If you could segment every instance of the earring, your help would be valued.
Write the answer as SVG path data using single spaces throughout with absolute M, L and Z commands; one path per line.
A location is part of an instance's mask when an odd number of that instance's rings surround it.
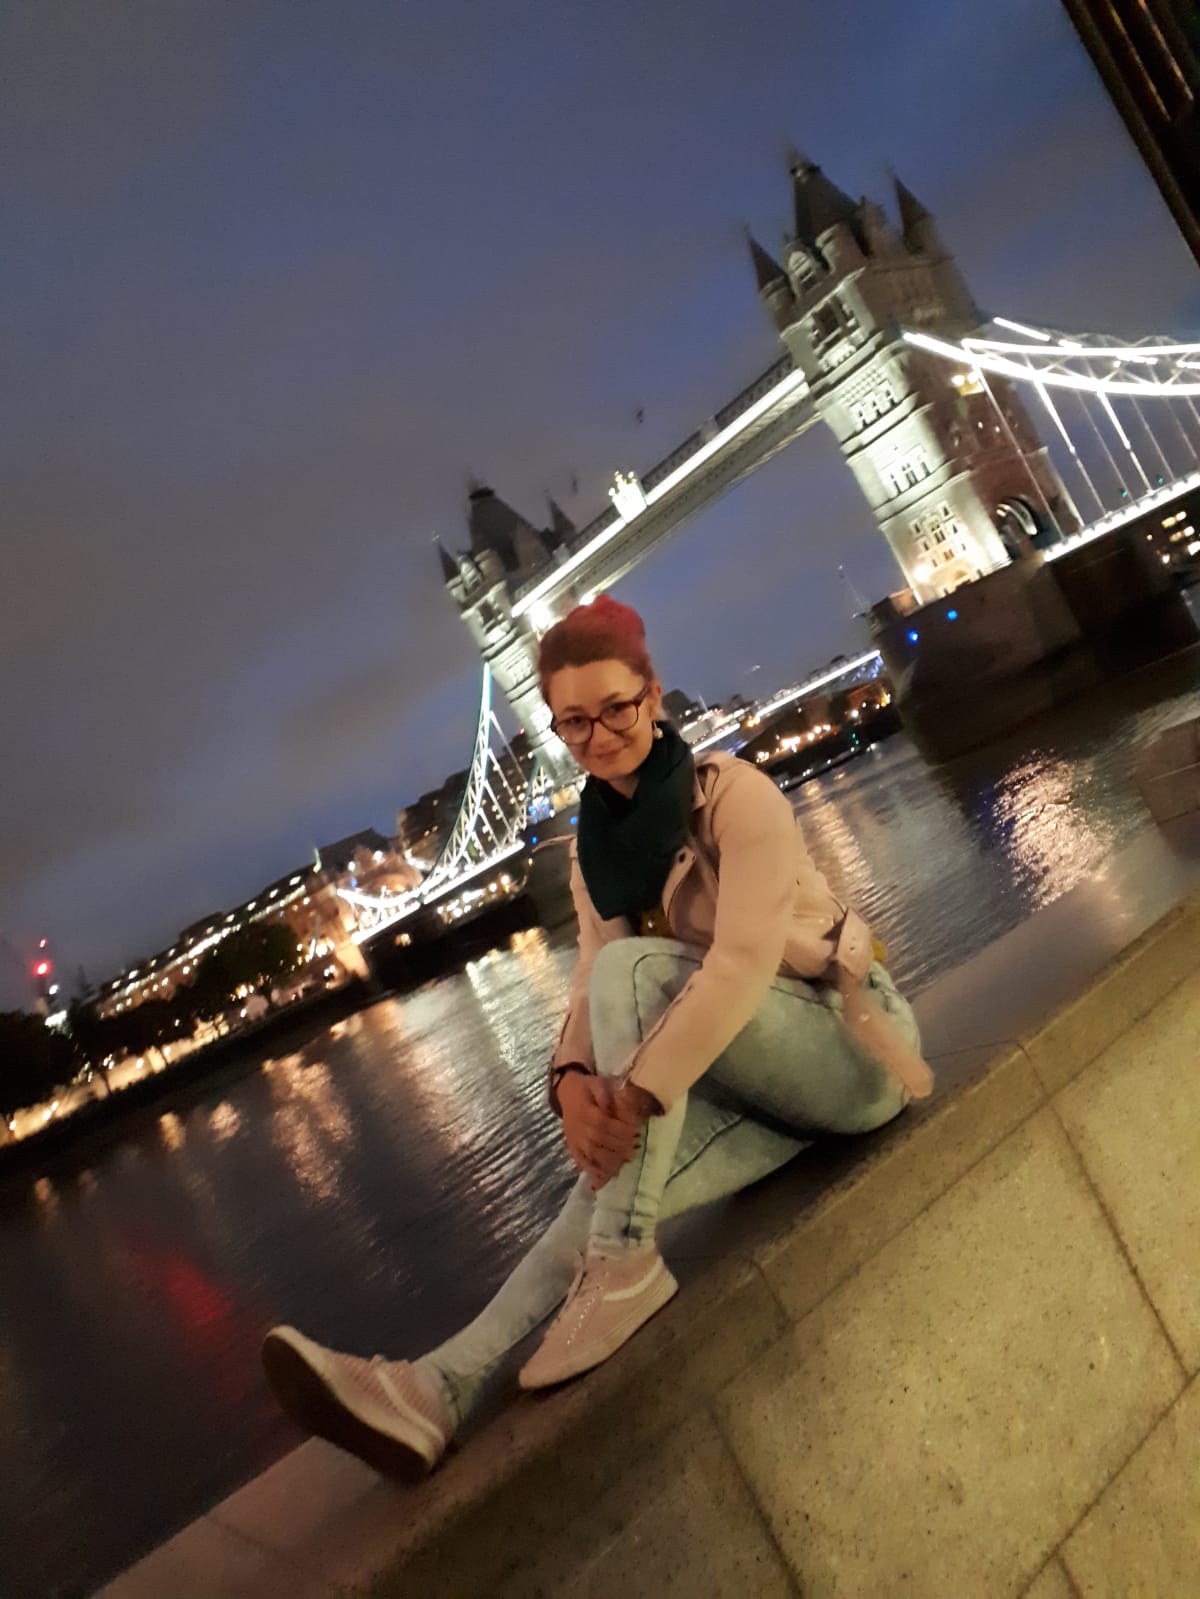
M 655 724 L 653 735 L 654 740 L 661 740 L 664 736 L 662 726 L 659 724 Z

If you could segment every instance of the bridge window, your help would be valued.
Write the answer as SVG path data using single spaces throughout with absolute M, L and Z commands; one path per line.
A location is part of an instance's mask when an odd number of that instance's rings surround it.
M 813 342 L 818 346 L 825 344 L 838 335 L 840 331 L 840 325 L 833 301 L 827 301 L 815 310 L 810 320 L 810 325 Z
M 801 252 L 793 256 L 791 263 L 794 278 L 803 292 L 811 289 L 817 280 L 817 268 L 811 257 Z
M 895 395 L 889 382 L 885 380 L 876 384 L 858 401 L 852 405 L 852 415 L 859 429 L 867 427 L 894 407 L 896 403 Z
M 858 324 L 856 317 L 839 295 L 829 298 L 813 312 L 810 321 L 811 336 L 815 346 L 820 347 L 856 331 Z
M 899 459 L 892 462 L 884 471 L 884 478 L 893 494 L 899 495 L 914 487 L 931 474 L 933 469 L 923 446 L 918 446 Z
M 941 502 L 938 507 L 913 521 L 910 528 L 922 553 L 934 549 L 933 564 L 941 564 L 954 558 L 955 553 L 963 548 L 961 536 L 962 528 L 947 502 Z

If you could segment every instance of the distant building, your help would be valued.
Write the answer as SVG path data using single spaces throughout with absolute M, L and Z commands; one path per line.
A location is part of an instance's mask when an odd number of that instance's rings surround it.
M 1064 0 L 1065 6 L 1093 62 L 1196 259 L 1200 263 L 1200 117 L 1196 106 L 1200 97 L 1200 9 L 1194 0 Z
M 297 936 L 297 953 L 307 960 L 336 962 L 335 949 L 349 937 L 354 918 L 338 890 L 351 887 L 373 894 L 385 889 L 396 894 L 415 885 L 420 877 L 394 843 L 374 829 L 364 829 L 317 850 L 312 864 L 295 870 L 264 886 L 250 899 L 227 911 L 216 911 L 186 927 L 172 946 L 100 985 L 96 1007 L 101 1015 L 111 1015 L 150 1000 L 170 999 L 181 985 L 191 984 L 202 958 L 226 936 L 260 920 L 285 922 Z
M 396 834 L 398 846 L 421 870 L 428 870 L 436 860 L 457 816 L 468 778 L 468 770 L 463 770 L 450 774 L 438 788 L 428 791 L 396 814 Z
M 663 697 L 663 709 L 666 715 L 676 726 L 681 728 L 705 714 L 707 708 L 701 701 L 690 698 L 682 690 L 674 689 L 665 693 Z
M 465 794 L 469 772 L 465 770 L 451 774 L 438 789 L 428 791 L 396 814 L 396 842 L 406 859 L 423 871 L 429 870 L 436 861 L 454 826 Z M 497 834 L 504 829 L 503 813 L 505 802 L 528 782 L 533 765 L 527 734 L 521 728 L 489 772 L 489 782 L 482 801 L 482 818 L 494 824 Z

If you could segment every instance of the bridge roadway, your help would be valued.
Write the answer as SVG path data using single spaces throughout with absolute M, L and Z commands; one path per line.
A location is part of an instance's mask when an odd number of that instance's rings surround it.
M 786 357 L 778 361 L 640 480 L 632 479 L 632 498 L 611 506 L 566 543 L 567 554 L 554 568 L 536 574 L 515 594 L 513 612 L 519 617 L 540 604 L 549 605 L 570 585 L 606 590 L 628 572 L 694 513 L 746 477 L 816 421 L 805 378 Z

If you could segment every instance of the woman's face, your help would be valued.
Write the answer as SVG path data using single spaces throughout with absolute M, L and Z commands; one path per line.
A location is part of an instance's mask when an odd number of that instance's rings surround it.
M 586 772 L 621 787 L 621 780 L 630 777 L 650 754 L 655 722 L 661 715 L 662 691 L 658 680 L 647 680 L 620 660 L 604 660 L 581 666 L 565 666 L 552 675 L 547 685 L 548 702 L 556 723 L 568 733 L 565 743 Z M 618 732 L 596 722 L 585 744 L 574 742 L 570 736 L 570 717 L 598 717 L 605 709 L 632 717 L 631 703 L 646 689 L 632 726 Z

